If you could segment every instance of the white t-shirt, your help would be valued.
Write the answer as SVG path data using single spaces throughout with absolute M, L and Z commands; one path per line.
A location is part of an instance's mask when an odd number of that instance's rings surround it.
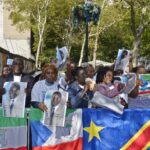
M 47 91 L 52 90 L 58 90 L 58 82 L 55 82 L 52 84 L 47 83 L 46 80 L 40 80 L 42 81 L 38 81 L 33 87 L 31 94 L 31 101 L 42 102 L 44 101 L 44 98 Z
M 15 75 L 13 77 L 13 81 L 16 82 L 20 82 L 21 81 L 21 77 L 22 75 L 19 76 Z

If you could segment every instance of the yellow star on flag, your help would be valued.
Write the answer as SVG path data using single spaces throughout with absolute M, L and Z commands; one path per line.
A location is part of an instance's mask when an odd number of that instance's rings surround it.
M 90 126 L 91 127 L 85 127 L 84 130 L 89 133 L 89 137 L 88 142 L 89 142 L 95 137 L 100 140 L 99 132 L 105 127 L 103 127 L 95 125 L 95 124 L 91 119 Z

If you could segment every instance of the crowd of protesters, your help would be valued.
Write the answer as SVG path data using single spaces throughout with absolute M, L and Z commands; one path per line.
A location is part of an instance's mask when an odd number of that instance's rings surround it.
M 116 96 L 120 96 L 120 101 L 118 102 L 126 108 L 150 108 L 150 99 L 147 97 L 140 97 L 138 94 L 139 86 L 143 84 L 139 78 L 139 74 L 145 74 L 146 72 L 144 66 L 138 66 L 133 69 L 132 59 L 130 59 L 129 64 L 129 72 L 132 72 L 136 74 L 136 85 L 134 89 L 128 94 L 124 94 L 122 91 L 125 85 L 121 83 L 113 83 L 114 75 L 122 75 L 123 71 L 120 69 L 114 71 L 114 66 L 104 67 L 106 66 L 100 66 L 96 69 L 88 63 L 86 67 L 77 67 L 75 63 L 69 60 L 67 62 L 63 73 L 59 71 L 59 70 L 56 66 L 55 62 L 46 63 L 42 64 L 41 69 L 41 74 L 35 77 L 33 75 L 25 74 L 23 73 L 24 67 L 23 60 L 19 58 L 14 58 L 13 63 L 11 67 L 7 65 L 4 66 L 0 77 L 0 103 L 2 103 L 2 95 L 6 92 L 3 87 L 5 82 L 13 81 L 16 82 L 27 82 L 27 87 L 25 91 L 27 96 L 26 97 L 26 107 L 34 106 L 33 107 L 41 109 L 42 111 L 46 111 L 48 109 L 44 103 L 44 96 L 47 91 L 52 90 L 58 90 L 60 89 L 68 92 L 69 97 L 67 107 L 70 108 L 87 108 L 89 107 L 98 108 L 100 107 L 90 103 L 96 91 L 100 92 L 101 94 L 113 99 Z M 123 98 L 126 97 L 126 99 Z

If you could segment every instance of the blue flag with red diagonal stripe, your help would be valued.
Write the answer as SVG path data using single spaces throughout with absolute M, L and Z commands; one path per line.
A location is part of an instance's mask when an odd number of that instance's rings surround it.
M 82 119 L 83 117 L 83 149 L 86 150 L 136 150 L 149 149 L 150 145 L 149 143 L 150 141 L 150 110 L 146 109 L 125 110 L 124 114 L 122 115 L 117 114 L 111 111 L 104 109 L 97 109 L 99 110 L 91 109 L 84 109 Z

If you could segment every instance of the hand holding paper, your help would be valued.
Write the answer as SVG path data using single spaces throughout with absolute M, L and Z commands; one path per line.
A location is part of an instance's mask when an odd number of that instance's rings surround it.
M 38 107 L 43 111 L 47 111 L 47 109 L 46 105 L 42 102 L 43 103 L 39 103 Z
M 91 91 L 93 91 L 96 83 L 95 82 L 95 81 L 90 78 L 86 78 L 86 84 L 88 85 L 88 89 Z

